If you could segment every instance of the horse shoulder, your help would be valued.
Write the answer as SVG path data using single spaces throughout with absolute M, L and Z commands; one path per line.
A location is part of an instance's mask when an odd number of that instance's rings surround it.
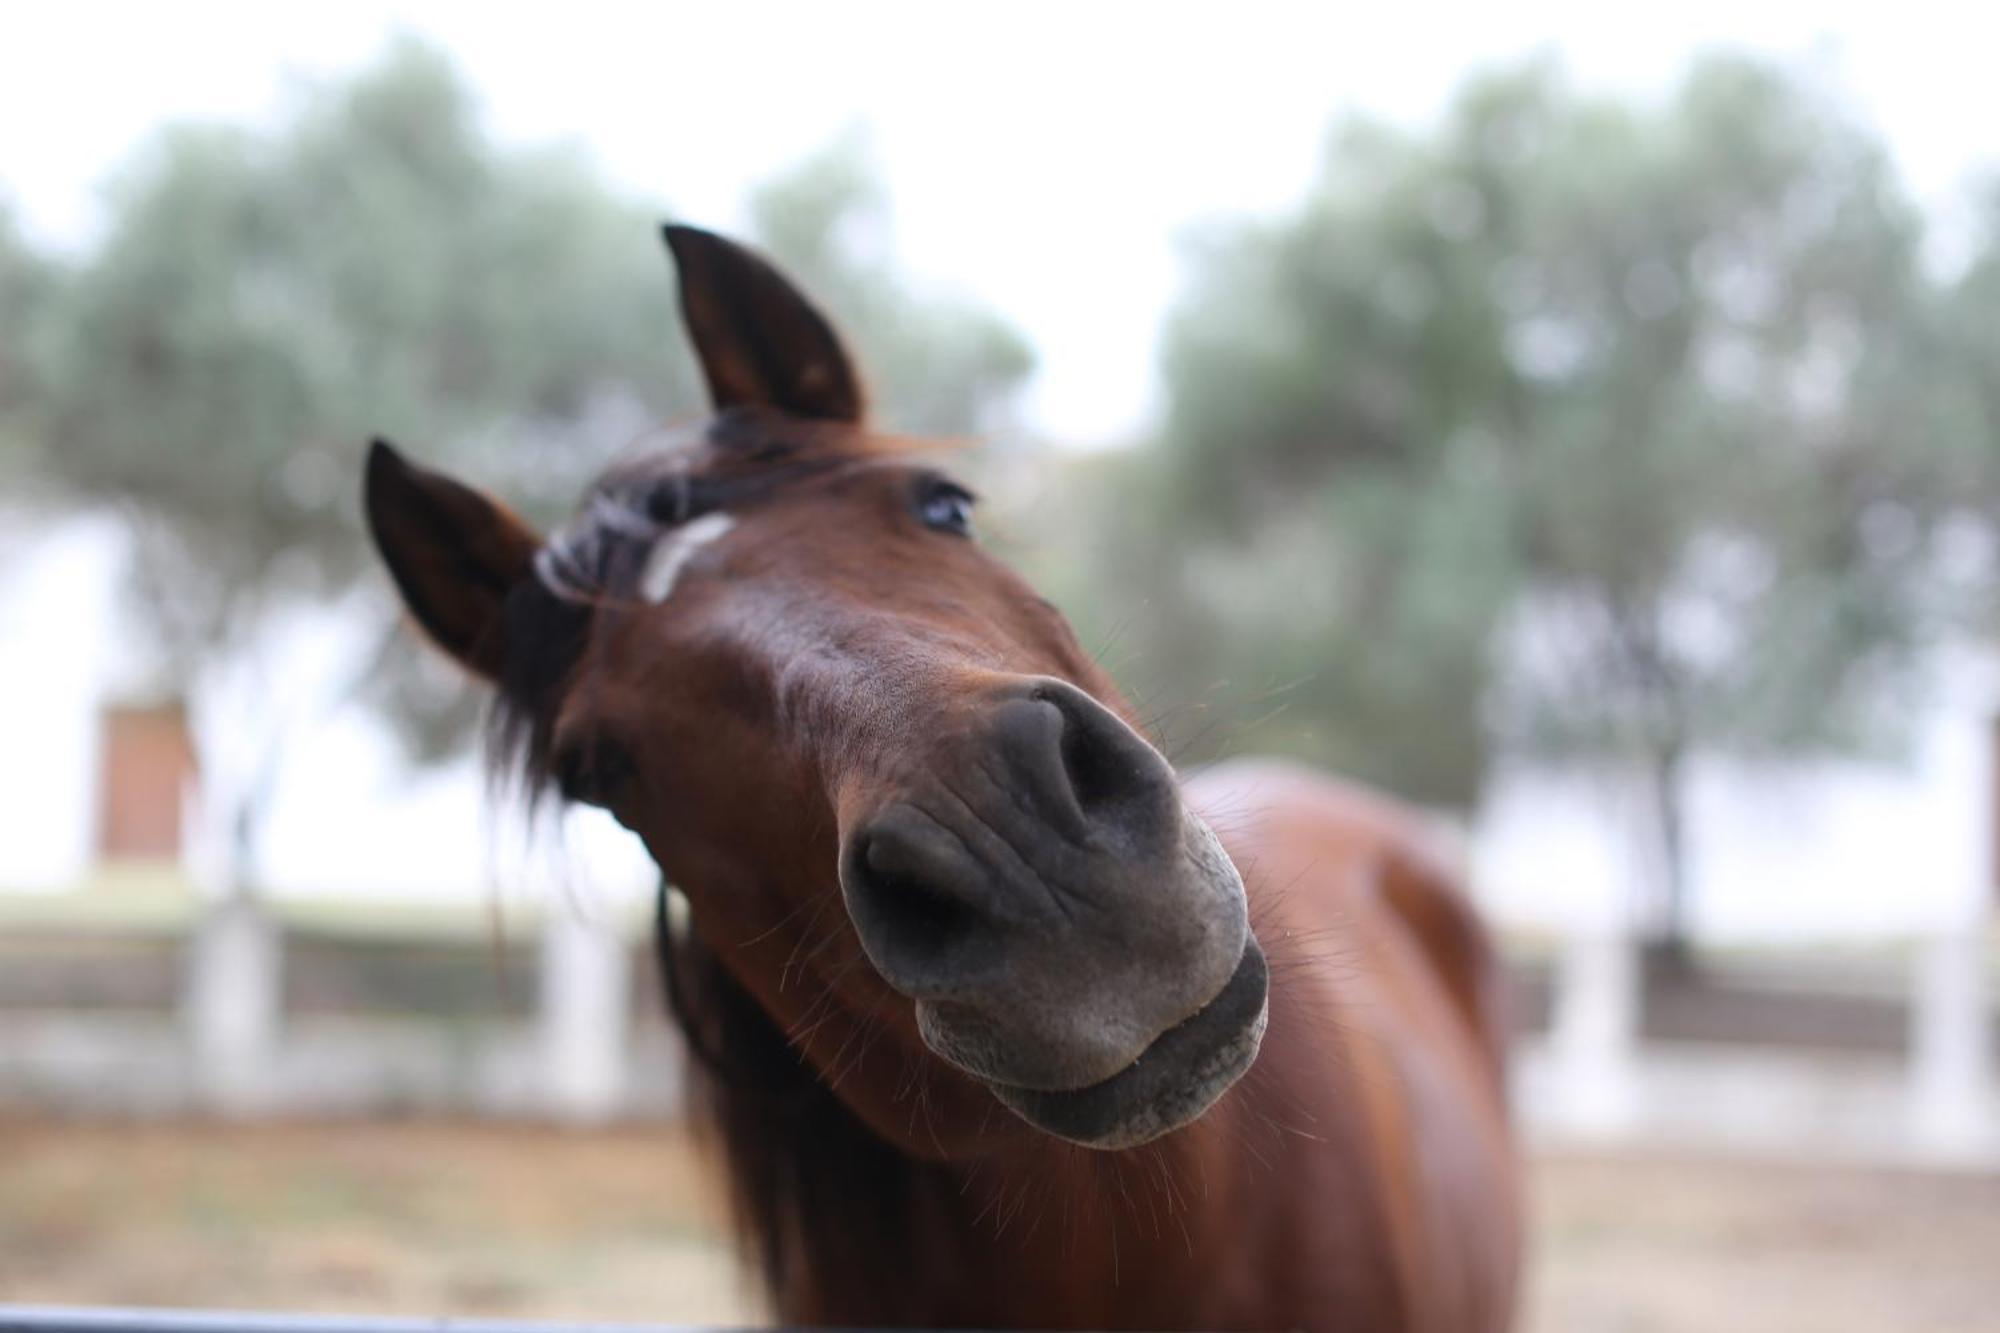
M 1373 791 L 1295 763 L 1264 759 L 1235 761 L 1197 772 L 1186 783 L 1191 803 L 1213 823 L 1245 877 L 1254 905 L 1291 923 L 1334 924 L 1361 915 L 1375 916 L 1409 939 L 1481 1047 L 1496 1085 L 1502 1076 L 1509 1024 L 1503 970 L 1490 936 L 1433 831 L 1417 812 Z M 1269 903 L 1274 897 L 1306 902 Z
M 1502 1328 L 1512 1303 L 1512 1258 L 1518 1247 L 1518 1187 L 1505 1107 L 1503 975 L 1492 943 L 1433 833 L 1419 814 L 1373 792 L 1291 763 L 1241 760 L 1199 773 L 1186 784 L 1191 802 L 1214 826 L 1246 879 L 1254 922 L 1274 961 L 1338 1015 L 1325 1040 L 1342 1051 L 1332 1063 L 1347 1071 L 1343 1091 L 1329 1093 L 1355 1102 L 1369 1124 L 1367 1152 L 1386 1189 L 1383 1199 L 1411 1328 Z

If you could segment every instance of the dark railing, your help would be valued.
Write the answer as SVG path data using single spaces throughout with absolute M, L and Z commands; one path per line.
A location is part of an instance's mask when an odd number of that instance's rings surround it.
M 0 1305 L 0 1333 L 703 1333 L 693 1328 L 637 1324 L 291 1314 L 153 1309 L 15 1305 Z

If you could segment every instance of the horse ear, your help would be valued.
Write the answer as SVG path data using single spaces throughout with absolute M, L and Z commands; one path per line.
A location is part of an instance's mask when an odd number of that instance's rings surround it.
M 370 533 L 410 613 L 430 638 L 465 667 L 492 682 L 501 674 L 504 646 L 504 607 L 509 590 L 532 575 L 532 559 L 541 542 L 532 529 L 494 500 L 443 475 L 413 465 L 385 441 L 377 439 L 370 448 L 365 475 L 365 510 Z
M 729 240 L 695 228 L 667 223 L 662 231 L 679 273 L 682 315 L 700 360 L 715 408 L 764 405 L 806 418 L 859 424 L 865 414 L 865 395 L 854 364 L 827 318 L 791 281 L 763 259 Z

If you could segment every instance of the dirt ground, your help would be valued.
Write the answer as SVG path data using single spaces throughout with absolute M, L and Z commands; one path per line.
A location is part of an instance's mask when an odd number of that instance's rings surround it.
M 660 1129 L 592 1133 L 427 1123 L 238 1128 L 0 1123 L 0 1302 L 64 1302 L 712 1323 L 755 1321 L 759 1315 L 720 1242 L 705 1180 L 680 1136 Z M 1526 1325 L 1534 1333 L 1665 1333 L 1670 1330 L 2000 1330 L 2000 1179 L 1678 1158 L 1549 1155 L 1535 1163 L 1535 1253 Z

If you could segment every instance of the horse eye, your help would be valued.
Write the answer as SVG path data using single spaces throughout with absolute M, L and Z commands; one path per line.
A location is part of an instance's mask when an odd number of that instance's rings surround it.
M 934 478 L 928 480 L 919 492 L 916 507 L 917 516 L 924 525 L 934 530 L 960 536 L 970 536 L 971 513 L 976 499 L 970 492 L 952 482 Z
M 637 770 L 628 751 L 614 742 L 599 738 L 567 747 L 555 756 L 552 766 L 553 777 L 558 790 L 565 800 L 607 808 L 614 804 L 629 786 Z

